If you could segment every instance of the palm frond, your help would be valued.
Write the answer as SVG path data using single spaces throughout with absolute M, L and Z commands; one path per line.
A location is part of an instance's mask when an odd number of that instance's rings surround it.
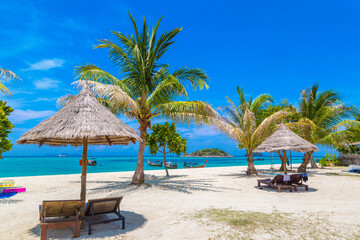
M 249 110 L 253 112 L 257 112 L 268 104 L 274 102 L 273 97 L 271 95 L 267 94 L 262 94 L 258 96 L 257 96 L 252 102 Z
M 78 75 L 79 80 L 88 80 L 96 82 L 98 82 L 106 84 L 111 84 L 119 87 L 128 94 L 132 94 L 130 90 L 126 85 L 124 80 L 120 80 L 111 74 L 107 72 L 92 64 L 84 64 L 86 65 L 77 66 L 76 68 L 76 72 Z
M 200 125 L 204 125 L 208 123 L 209 117 L 216 118 L 218 114 L 211 106 L 210 104 L 200 101 L 176 101 L 158 105 L 155 111 L 154 117 L 160 115 L 167 119 L 171 120 L 178 123 L 185 124 L 196 123 Z
M 209 79 L 206 74 L 203 70 L 197 68 L 193 69 L 187 67 L 183 67 L 176 70 L 175 71 L 172 75 L 177 78 L 181 81 L 185 83 L 187 82 L 188 80 L 195 91 L 198 87 L 201 90 L 205 88 L 208 89 L 209 87 L 207 83 Z
M 98 95 L 101 99 L 105 99 L 109 100 L 106 103 L 110 110 L 115 113 L 122 113 L 126 115 L 128 111 L 132 117 L 134 113 L 137 114 L 140 112 L 140 109 L 136 101 L 135 101 L 124 91 L 118 86 L 105 84 L 93 81 L 80 81 L 73 83 L 79 86 L 85 85 L 83 84 L 88 84 L 97 96 Z
M 3 68 L 0 67 L 0 92 L 2 92 L 5 96 L 10 95 L 11 95 L 11 91 L 2 83 L 7 82 L 11 83 L 13 80 L 17 81 L 21 81 L 21 79 L 13 72 L 7 69 Z
M 68 94 L 66 95 L 61 97 L 57 100 L 56 104 L 58 108 L 64 107 L 67 104 L 71 101 L 77 96 L 73 94 Z
M 169 99 L 174 99 L 180 96 L 184 96 L 187 97 L 187 93 L 185 87 L 173 76 L 168 74 L 168 78 L 157 85 L 155 89 L 149 96 L 146 101 L 146 105 L 151 107 L 156 106 L 163 103 L 168 102 Z
M 272 132 L 273 128 L 271 127 L 280 122 L 288 113 L 282 110 L 280 110 L 263 120 L 253 133 L 251 137 L 252 142 L 257 143 L 253 145 L 253 149 L 254 148 L 268 137 L 269 137 Z

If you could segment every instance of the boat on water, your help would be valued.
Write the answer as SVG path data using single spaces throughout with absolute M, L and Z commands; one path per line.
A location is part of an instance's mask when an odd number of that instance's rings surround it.
M 160 167 L 162 167 L 163 163 L 162 161 L 157 160 L 154 162 L 150 162 L 149 159 L 147 159 L 149 166 Z
M 87 165 L 90 166 L 97 166 L 97 161 L 93 160 L 91 160 L 87 159 Z M 82 166 L 82 159 L 79 160 L 79 165 Z
M 166 164 L 167 168 L 173 169 L 177 169 L 177 164 L 176 163 L 168 162 Z
M 207 160 L 204 161 L 206 162 L 202 165 L 195 164 L 191 163 L 186 163 L 185 161 L 184 165 L 184 168 L 205 168 L 207 163 Z
M 93 160 L 88 160 L 88 166 L 96 166 L 97 165 L 97 161 Z
M 264 161 L 264 158 L 254 158 L 253 161 Z
M 255 157 L 261 157 L 264 155 L 262 153 L 254 152 L 253 155 Z M 247 154 L 244 155 L 247 157 Z

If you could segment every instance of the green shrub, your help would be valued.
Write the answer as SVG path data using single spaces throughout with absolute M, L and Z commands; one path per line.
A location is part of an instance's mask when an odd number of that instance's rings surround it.
M 337 156 L 337 154 L 329 154 L 331 153 L 327 154 L 322 158 L 319 160 L 319 164 L 323 167 L 329 166 L 329 160 L 327 159 L 330 159 L 331 165 L 336 166 L 338 165 L 340 161 L 339 160 Z

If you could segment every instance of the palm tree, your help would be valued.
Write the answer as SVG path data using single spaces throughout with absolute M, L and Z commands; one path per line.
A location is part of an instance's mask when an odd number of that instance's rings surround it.
M 87 82 L 103 103 L 107 107 L 116 114 L 123 114 L 130 119 L 136 119 L 139 124 L 140 136 L 143 141 L 140 143 L 136 170 L 133 176 L 132 184 L 139 185 L 144 184 L 144 154 L 146 142 L 147 131 L 151 126 L 151 121 L 155 118 L 164 118 L 180 123 L 188 123 L 192 121 L 200 121 L 206 124 L 206 116 L 211 115 L 213 110 L 209 104 L 199 101 L 186 101 L 187 93 L 184 84 L 189 82 L 194 90 L 208 88 L 207 82 L 209 77 L 201 70 L 185 67 L 179 68 L 171 73 L 169 64 L 163 64 L 159 62 L 160 59 L 174 43 L 173 39 L 182 29 L 176 28 L 168 32 L 164 32 L 158 37 L 157 31 L 162 18 L 160 18 L 155 26 L 149 34 L 145 18 L 140 32 L 134 19 L 129 12 L 134 29 L 135 35 L 125 35 L 120 32 L 111 32 L 116 36 L 118 43 L 106 39 L 94 48 L 106 48 L 109 52 L 109 58 L 120 71 L 122 75 L 122 79 L 118 78 L 102 69 L 92 64 L 83 65 L 77 68 L 77 72 L 79 75 L 79 83 L 84 85 L 84 80 L 92 80 Z M 71 96 L 66 96 L 59 100 L 60 105 L 71 99 Z M 181 97 L 186 99 L 182 101 L 174 101 Z
M 231 99 L 227 97 L 230 106 L 220 108 L 221 112 L 216 118 L 211 117 L 209 123 L 213 126 L 229 136 L 237 142 L 240 149 L 246 149 L 248 166 L 246 173 L 248 175 L 257 175 L 257 171 L 253 162 L 253 150 L 273 132 L 275 125 L 275 123 L 284 117 L 285 111 L 281 110 L 261 119 L 262 115 L 261 112 L 269 103 L 273 102 L 272 96 L 267 94 L 261 94 L 254 99 L 251 97 L 247 102 L 242 88 L 237 87 L 237 91 L 240 99 L 239 105 L 236 105 Z
M 360 140 L 360 127 L 349 126 L 347 129 L 349 133 L 348 140 L 350 143 L 359 142 Z M 350 145 L 348 146 L 342 146 L 338 148 L 337 147 L 337 151 L 342 153 L 345 154 L 350 154 L 348 153 L 355 154 L 353 153 L 359 154 L 360 152 L 360 147 L 357 145 Z M 360 123 L 360 114 L 356 114 L 352 117 L 359 123 Z
M 347 106 L 340 101 L 340 97 L 336 92 L 329 90 L 323 91 L 319 91 L 319 84 L 314 84 L 314 85 L 302 91 L 298 110 L 296 114 L 298 115 L 299 121 L 287 124 L 308 141 L 314 144 L 318 144 L 334 148 L 348 144 L 348 138 L 349 134 L 348 127 L 353 126 L 358 126 L 359 122 L 352 120 L 345 120 L 345 118 L 357 112 L 356 108 L 352 106 Z M 317 166 L 313 158 L 312 151 L 305 154 L 302 164 L 298 167 L 298 172 L 306 172 L 306 167 L 310 160 L 312 162 L 311 166 L 316 168 Z
M 16 80 L 17 81 L 21 79 L 13 72 L 4 68 L 1 68 L 0 66 L 0 92 L 1 92 L 5 95 L 11 95 L 11 91 L 2 83 L 7 82 L 12 82 L 12 80 Z

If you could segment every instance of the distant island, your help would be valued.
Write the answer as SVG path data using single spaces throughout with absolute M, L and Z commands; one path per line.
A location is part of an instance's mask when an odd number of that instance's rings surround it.
M 181 156 L 183 157 L 234 157 L 222 150 L 220 150 L 216 148 L 211 148 L 213 149 L 205 149 L 199 150 L 189 154 L 185 154 Z

